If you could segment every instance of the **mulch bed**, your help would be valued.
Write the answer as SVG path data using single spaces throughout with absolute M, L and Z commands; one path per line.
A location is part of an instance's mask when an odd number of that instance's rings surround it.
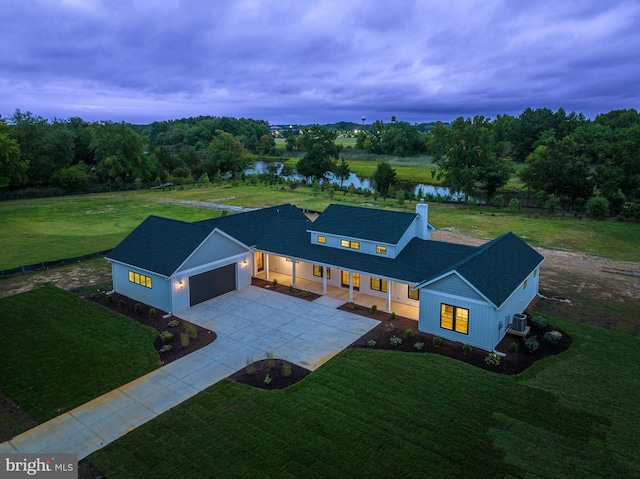
M 289 285 L 279 284 L 274 285 L 272 281 L 268 281 L 263 279 L 256 278 L 252 278 L 252 285 L 273 291 L 291 296 L 300 298 L 308 301 L 312 301 L 322 296 L 316 293 L 295 288 L 290 287 Z
M 531 335 L 536 335 L 540 346 L 534 353 L 530 353 L 524 344 L 523 338 L 507 334 L 495 349 L 500 352 L 507 353 L 502 357 L 498 366 L 486 364 L 487 351 L 475 347 L 465 355 L 462 343 L 447 340 L 442 337 L 440 347 L 435 347 L 433 343 L 434 335 L 421 332 L 417 330 L 417 321 L 408 318 L 397 316 L 394 320 L 390 319 L 390 313 L 380 312 L 372 313 L 370 309 L 364 306 L 347 303 L 339 309 L 382 321 L 381 323 L 351 345 L 350 347 L 392 350 L 416 353 L 431 353 L 444 355 L 489 371 L 512 375 L 521 373 L 538 360 L 563 352 L 571 345 L 572 339 L 563 331 L 548 325 L 543 329 L 538 331 L 532 331 Z M 546 331 L 556 330 L 562 333 L 562 339 L 558 345 L 553 346 L 544 340 L 543 336 Z M 389 341 L 394 335 L 403 340 L 400 345 L 394 346 Z M 518 351 L 513 353 L 509 351 L 511 343 L 517 343 Z M 417 350 L 414 345 L 421 341 L 424 345 L 422 350 Z M 410 328 L 414 334 L 413 338 L 408 338 L 405 332 Z M 369 346 L 369 340 L 375 341 L 375 346 Z
M 125 296 L 115 293 L 109 295 L 105 292 L 90 294 L 85 298 L 130 318 L 135 321 L 155 329 L 157 332 L 167 331 L 173 334 L 173 338 L 163 342 L 158 336 L 153 344 L 157 351 L 162 364 L 167 364 L 191 353 L 213 342 L 217 336 L 214 332 L 173 316 L 166 317 L 167 313 L 156 308 L 155 318 L 151 318 L 149 314 L 150 307 L 141 303 L 142 310 L 138 313 L 134 309 L 137 302 Z M 181 343 L 181 333 L 185 333 L 185 327 L 195 328 L 196 337 L 190 337 L 188 345 L 183 347 Z M 161 348 L 168 344 L 173 348 L 167 352 L 160 352 Z M 180 322 L 177 326 L 171 327 L 166 324 L 173 320 Z M 112 297 L 110 301 L 107 296 Z
M 250 364 L 246 367 L 229 376 L 229 379 L 258 388 L 266 390 L 276 390 L 285 388 L 299 381 L 308 375 L 310 371 L 296 364 L 280 359 L 265 359 Z M 290 371 L 286 368 L 287 363 L 290 367 Z M 267 374 L 270 378 L 265 382 Z

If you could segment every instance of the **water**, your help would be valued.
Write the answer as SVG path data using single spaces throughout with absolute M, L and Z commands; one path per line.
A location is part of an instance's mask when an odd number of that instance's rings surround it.
M 456 199 L 461 196 L 459 193 L 452 192 L 449 188 L 424 184 L 415 184 L 413 192 L 416 196 L 421 187 L 423 195 L 430 195 L 434 197 L 439 195 L 443 198 L 449 197 Z M 348 187 L 351 183 L 356 188 L 368 189 L 373 190 L 371 183 L 368 178 L 364 178 L 358 177 L 355 173 L 351 173 L 350 177 L 342 183 Z M 245 171 L 247 175 L 267 173 L 267 161 L 257 160 L 254 167 Z M 298 180 L 304 180 L 305 178 L 295 173 L 288 178 Z M 340 180 L 334 178 L 332 174 L 328 174 L 331 183 L 340 183 Z M 282 164 L 278 163 L 279 167 L 278 172 L 280 172 Z

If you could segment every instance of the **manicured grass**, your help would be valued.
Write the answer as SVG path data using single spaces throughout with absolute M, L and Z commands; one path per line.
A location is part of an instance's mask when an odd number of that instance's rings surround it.
M 148 215 L 152 214 L 190 221 L 211 218 L 219 213 L 159 202 L 160 198 L 156 191 L 140 191 L 71 196 L 41 199 L 0 202 L 0 248 L 2 255 L 0 262 L 0 269 L 9 269 L 23 265 L 78 256 L 112 248 L 145 219 Z
M 161 475 L 187 477 L 411 477 L 579 477 L 583 478 L 636 477 L 640 474 L 640 409 L 635 392 L 640 389 L 640 344 L 639 339 L 555 319 L 551 322 L 571 333 L 574 343 L 568 352 L 539 363 L 517 378 L 486 372 L 441 356 L 349 349 L 291 388 L 274 392 L 259 391 L 225 380 L 90 456 L 89 460 L 107 477 L 143 478 Z
M 186 200 L 207 201 L 247 207 L 262 207 L 289 203 L 321 212 L 332 202 L 354 205 L 370 204 L 407 211 L 415 209 L 415 202 L 408 202 L 400 209 L 395 199 L 382 200 L 336 193 L 332 201 L 325 190 L 316 194 L 310 187 L 298 187 L 294 191 L 285 186 L 252 185 L 241 183 L 236 187 L 229 184 L 199 188 L 108 193 L 97 195 L 84 195 L 34 200 L 0 202 L 0 269 L 7 269 L 23 265 L 66 258 L 113 248 L 150 214 L 189 221 L 193 221 L 219 216 L 220 212 L 196 208 L 179 204 Z M 612 259 L 640 261 L 640 223 L 580 220 L 571 216 L 550 218 L 543 214 L 536 218 L 537 211 L 524 211 L 517 215 L 487 207 L 470 207 L 432 204 L 430 206 L 430 222 L 439 229 L 449 228 L 489 240 L 511 230 L 532 244 L 550 248 L 584 251 Z
M 157 368 L 160 362 L 152 343 L 157 333 L 126 318 L 57 288 L 46 286 L 22 294 L 0 299 L 0 320 L 2 324 L 2 366 L 0 370 L 0 386 L 3 392 L 40 421 L 45 421 L 69 410 Z

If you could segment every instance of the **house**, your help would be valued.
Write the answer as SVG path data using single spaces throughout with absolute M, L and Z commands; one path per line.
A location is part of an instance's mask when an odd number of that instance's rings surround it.
M 293 205 L 288 204 L 192 223 L 150 216 L 106 257 L 112 264 L 113 286 L 115 291 L 144 303 L 175 314 L 214 297 L 250 286 L 253 276 L 267 278 L 275 273 L 288 275 L 293 285 L 301 279 L 316 282 L 325 295 L 329 287 L 346 288 L 352 301 L 355 291 L 386 301 L 386 310 L 392 310 L 392 302 L 417 307 L 418 330 L 491 351 L 504 336 L 515 314 L 523 312 L 538 292 L 539 268 L 544 258 L 513 233 L 508 233 L 479 247 L 430 240 L 431 225 L 428 220 L 428 205 L 420 202 L 414 212 L 399 212 L 331 204 L 314 222 Z

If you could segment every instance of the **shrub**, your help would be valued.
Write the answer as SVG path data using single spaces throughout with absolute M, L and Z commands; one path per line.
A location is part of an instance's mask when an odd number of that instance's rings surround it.
M 275 360 L 273 354 L 274 353 L 268 352 L 267 351 L 266 356 L 268 369 L 272 369 L 275 365 Z
M 186 347 L 188 346 L 190 341 L 190 337 L 188 333 L 184 333 L 184 332 L 180 334 L 180 339 L 181 347 L 185 348 Z
M 371 306 L 370 310 L 371 314 L 376 314 L 377 312 L 377 307 L 375 304 Z
M 493 207 L 500 208 L 504 205 L 504 196 L 502 195 L 495 195 L 492 200 Z
M 560 206 L 560 199 L 553 194 L 551 194 L 548 198 L 545 204 L 545 207 L 548 214 L 553 215 L 557 212 Z
M 282 365 L 282 372 L 284 377 L 290 377 L 292 373 L 292 366 L 290 362 L 286 361 L 284 361 Z
M 385 326 L 385 330 L 388 332 L 392 332 L 395 330 L 395 326 L 393 322 L 388 322 Z
M 536 336 L 533 336 L 528 338 L 524 341 L 525 347 L 530 351 L 528 352 L 533 353 L 539 348 L 539 344 Z
M 396 319 L 396 314 L 395 312 L 391 312 L 390 315 L 389 319 L 392 321 Z
M 544 339 L 553 346 L 557 346 L 560 342 L 562 339 L 562 335 L 563 334 L 558 331 L 554 330 L 553 331 L 549 331 L 544 334 Z
M 271 283 L 273 284 L 271 285 L 275 288 L 278 284 L 278 283 L 277 279 L 274 278 Z
M 465 355 L 469 354 L 472 350 L 472 348 L 469 344 L 465 344 L 462 346 L 463 354 Z
M 586 206 L 586 210 L 588 215 L 595 219 L 599 220 L 603 219 L 609 215 L 609 203 L 607 199 L 603 197 L 593 197 L 588 200 Z
M 165 345 L 163 345 L 159 351 L 161 353 L 165 353 L 171 351 L 173 348 L 173 346 L 169 344 Z
M 354 310 L 356 306 L 354 302 L 349 302 L 347 306 L 349 310 Z
M 376 344 L 376 341 L 374 339 L 370 339 L 367 343 L 369 347 L 373 348 Z
M 423 350 L 424 346 L 424 343 L 419 341 L 414 344 L 414 348 L 419 351 Z
M 123 308 L 125 304 L 124 300 L 120 299 L 118 303 L 120 308 Z
M 156 317 L 156 310 L 155 308 L 151 308 L 148 313 L 150 319 L 155 319 Z
M 413 338 L 415 335 L 415 334 L 411 328 L 409 328 L 405 330 L 405 336 L 409 339 Z
M 166 331 L 162 331 L 159 335 L 160 338 L 162 342 L 165 342 L 170 340 L 173 339 L 174 335 L 170 332 Z
M 531 324 L 533 328 L 537 330 L 541 330 L 545 328 L 547 325 L 547 323 L 544 317 L 540 316 L 536 316 L 531 318 Z
M 248 358 L 247 357 L 246 372 L 247 374 L 252 375 L 255 373 L 255 364 L 252 359 Z
M 107 301 L 109 302 L 113 302 L 113 295 L 107 295 Z
M 300 296 L 305 297 L 305 298 L 310 296 L 310 291 L 304 290 L 304 291 L 299 292 Z
M 491 366 L 499 366 L 501 358 L 498 354 L 497 354 L 493 352 L 489 353 L 485 359 L 485 363 Z
M 177 320 L 172 320 L 167 323 L 167 327 L 169 327 L 173 328 L 178 326 L 179 325 L 179 321 Z
M 520 207 L 521 208 L 519 200 L 516 198 L 512 198 L 509 203 L 508 207 L 511 212 L 516 212 L 520 211 Z
M 264 382 L 266 384 L 270 384 L 272 381 L 272 379 L 268 373 L 267 374 L 265 377 Z
M 185 321 L 183 322 L 184 330 L 188 335 L 189 335 L 191 339 L 196 339 L 198 334 L 197 333 L 197 329 L 195 325 L 189 322 Z
M 293 286 L 291 283 L 288 287 L 288 290 L 290 293 L 293 292 L 294 287 Z
M 434 346 L 434 347 L 439 348 L 442 342 L 442 338 L 438 336 L 435 336 L 432 341 Z
M 391 337 L 389 341 L 392 346 L 397 346 L 401 344 L 402 343 L 402 339 L 395 335 Z
M 512 342 L 509 347 L 509 351 L 513 353 L 517 353 L 519 348 L 517 343 L 516 342 Z
M 138 314 L 140 314 L 142 310 L 142 305 L 139 303 L 135 303 L 134 308 L 134 312 Z

